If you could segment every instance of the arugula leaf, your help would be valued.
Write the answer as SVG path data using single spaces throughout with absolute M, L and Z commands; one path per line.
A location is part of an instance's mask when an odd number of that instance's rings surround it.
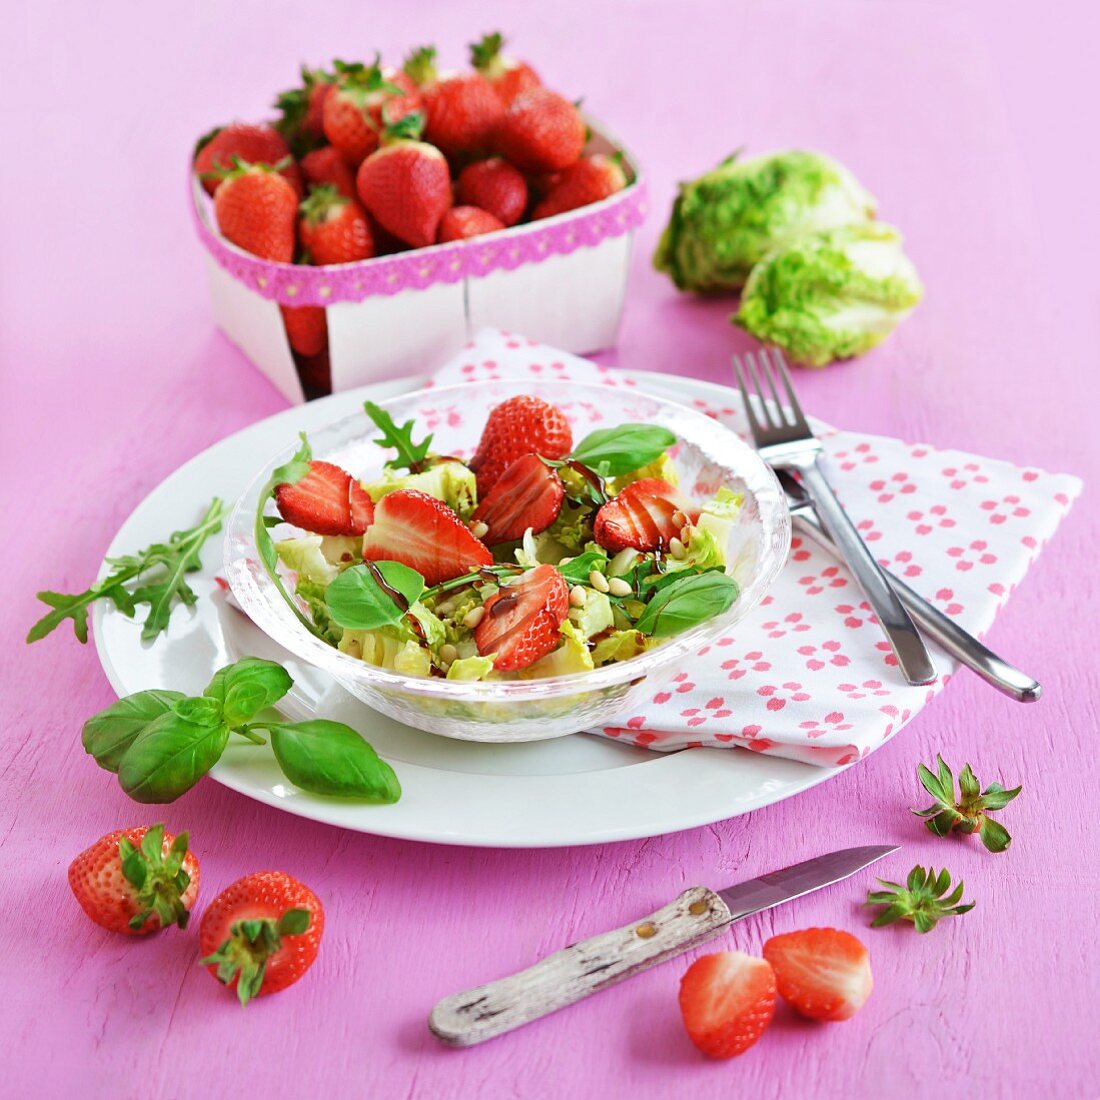
M 568 457 L 594 470 L 602 477 L 616 477 L 634 471 L 655 461 L 676 441 L 676 436 L 669 430 L 656 425 L 636 423 L 626 423 L 613 428 L 596 430 L 585 437 Z
M 142 627 L 142 640 L 151 640 L 167 629 L 174 600 L 192 607 L 198 598 L 184 576 L 201 568 L 200 552 L 207 539 L 220 530 L 225 511 L 222 500 L 214 498 L 197 526 L 172 533 L 167 543 L 155 543 L 135 554 L 105 559 L 112 571 L 80 594 L 69 594 L 41 590 L 36 597 L 53 609 L 31 627 L 26 638 L 28 644 L 45 637 L 67 619 L 72 619 L 75 637 L 84 644 L 88 638 L 88 608 L 98 599 L 110 599 L 121 613 L 132 618 L 138 604 L 149 603 L 149 611 Z M 144 582 L 132 592 L 124 586 L 134 581 Z
M 429 434 L 419 444 L 413 443 L 411 434 L 416 422 L 411 419 L 401 426 L 397 426 L 388 412 L 369 400 L 364 403 L 366 413 L 381 431 L 383 436 L 375 441 L 379 446 L 395 448 L 398 452 L 397 457 L 386 462 L 384 466 L 395 469 L 407 469 L 412 473 L 420 472 L 424 467 L 433 435 Z
M 120 699 L 86 721 L 82 730 L 82 743 L 86 752 L 93 756 L 100 767 L 116 773 L 123 755 L 141 733 L 157 719 L 186 697 L 179 692 L 154 689 L 136 693 Z
M 682 574 L 657 590 L 633 626 L 642 633 L 655 638 L 667 637 L 681 632 L 725 612 L 737 597 L 740 589 L 733 579 L 723 572 L 713 572 Z
M 118 771 L 120 785 L 125 793 L 139 803 L 161 803 L 173 801 L 192 788 L 220 758 L 229 737 L 229 729 L 216 717 L 216 705 L 213 700 L 184 699 L 177 707 L 189 711 L 187 716 L 174 710 L 168 711 L 145 728 L 122 756 Z M 193 708 L 185 705 L 202 702 L 209 707 Z
M 325 598 L 331 617 L 339 626 L 350 629 L 370 630 L 400 622 L 407 611 L 379 584 L 368 565 L 351 566 L 342 572 L 325 590 Z M 410 606 L 418 600 L 424 591 L 425 584 L 424 577 L 414 569 L 396 561 L 380 561 L 372 563 L 387 585 L 396 590 Z
M 355 730 L 341 723 L 327 720 L 312 720 L 293 724 L 273 724 L 266 727 L 271 735 L 271 745 L 282 772 L 299 788 L 318 794 L 360 798 L 371 802 L 392 803 L 400 799 L 401 787 L 393 770 Z
M 222 720 L 232 728 L 246 722 L 263 709 L 273 704 L 290 690 L 293 681 L 286 669 L 274 662 L 254 657 L 247 657 L 219 670 L 204 691 L 202 695 L 219 703 Z

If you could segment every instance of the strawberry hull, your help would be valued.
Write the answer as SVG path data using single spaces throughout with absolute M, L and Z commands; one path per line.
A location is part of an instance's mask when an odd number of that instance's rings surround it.
M 279 306 L 319 305 L 327 312 L 332 391 L 342 391 L 371 382 L 420 373 L 458 351 L 481 327 L 499 328 L 579 354 L 593 353 L 614 345 L 625 292 L 633 234 L 646 214 L 646 187 L 636 163 L 623 152 L 628 187 L 604 200 L 560 215 L 486 235 L 344 265 L 319 267 L 267 262 L 238 249 L 218 234 L 210 202 L 199 184 L 191 183 L 196 228 L 205 248 L 214 315 L 218 326 L 292 402 L 306 399 L 282 321 Z M 609 152 L 623 149 L 589 120 L 592 134 L 586 153 Z

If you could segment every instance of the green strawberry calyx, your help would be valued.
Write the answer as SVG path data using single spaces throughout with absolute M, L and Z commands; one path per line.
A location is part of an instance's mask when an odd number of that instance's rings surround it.
M 119 839 L 119 856 L 123 875 L 132 888 L 138 910 L 128 923 L 133 930 L 140 930 L 151 917 L 156 917 L 162 929 L 174 924 L 186 929 L 190 914 L 182 899 L 191 882 L 190 876 L 183 868 L 188 849 L 188 835 L 185 831 L 175 837 L 166 854 L 163 850 L 164 840 L 164 824 L 158 824 L 148 828 L 137 847 L 126 835 Z
M 933 868 L 925 869 L 918 864 L 910 872 L 904 885 L 886 880 L 876 880 L 886 889 L 868 892 L 867 905 L 886 907 L 872 920 L 872 927 L 880 927 L 903 919 L 912 922 L 919 933 L 927 933 L 944 917 L 962 915 L 971 910 L 976 903 L 959 904 L 964 891 L 964 883 L 960 880 L 953 891 L 948 895 L 951 885 L 951 876 L 945 868 L 937 874 Z
M 504 45 L 504 38 L 498 31 L 484 36 L 478 41 L 470 44 L 470 58 L 473 68 L 489 78 L 502 75 L 506 68 L 501 52 Z
M 347 197 L 340 193 L 334 185 L 325 184 L 313 187 L 310 193 L 299 205 L 299 214 L 312 226 L 322 224 L 341 211 L 350 201 Z
M 280 173 L 292 165 L 292 158 L 287 155 L 274 164 L 263 162 L 250 162 L 243 159 L 237 154 L 233 154 L 230 159 L 230 166 L 220 166 L 200 174 L 200 179 L 222 181 L 239 178 L 247 174 L 257 172 Z
M 383 117 L 386 124 L 381 134 L 380 141 L 382 145 L 392 144 L 403 141 L 419 141 L 422 135 L 426 119 L 423 111 L 414 111 L 391 123 L 386 116 L 387 111 L 383 110 Z
M 959 798 L 955 797 L 955 782 L 952 771 L 937 753 L 935 774 L 922 763 L 918 765 L 918 777 L 923 787 L 935 800 L 933 805 L 925 809 L 911 811 L 917 816 L 924 818 L 927 828 L 937 836 L 946 837 L 953 831 L 964 834 L 978 833 L 983 844 L 991 852 L 1004 852 L 1011 844 L 1011 836 L 1003 825 L 989 817 L 988 813 L 1002 809 L 1022 791 L 1022 785 L 1008 790 L 999 783 L 992 783 L 983 791 L 970 765 L 966 763 L 958 776 Z
M 361 105 L 373 94 L 383 92 L 389 95 L 402 95 L 407 94 L 404 89 L 385 78 L 380 61 L 380 55 L 376 53 L 374 61 L 368 66 L 360 62 L 348 63 L 338 60 L 333 60 L 333 68 L 337 86 L 343 92 L 352 94 Z
M 403 69 L 407 76 L 419 87 L 432 83 L 438 78 L 438 71 L 436 63 L 437 51 L 435 47 L 430 45 L 413 49 L 404 62 Z
M 282 936 L 304 934 L 311 924 L 311 914 L 307 909 L 293 908 L 283 913 L 277 920 L 266 918 L 240 920 L 232 925 L 229 938 L 212 954 L 200 960 L 202 965 L 215 965 L 217 979 L 228 986 L 237 977 L 237 993 L 240 1004 L 245 1005 L 261 991 L 268 960 L 282 948 Z

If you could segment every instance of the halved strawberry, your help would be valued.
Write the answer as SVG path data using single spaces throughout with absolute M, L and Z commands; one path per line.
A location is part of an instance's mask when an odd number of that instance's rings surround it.
M 484 604 L 485 612 L 475 631 L 475 641 L 482 656 L 495 655 L 494 667 L 499 670 L 514 670 L 526 668 L 555 649 L 561 640 L 559 629 L 568 612 L 569 594 L 565 580 L 555 566 L 544 564 L 532 569 L 488 599 Z
M 756 1043 L 774 1016 L 776 996 L 776 978 L 768 961 L 736 951 L 706 955 L 696 960 L 680 980 L 679 1003 L 688 1036 L 699 1050 L 712 1058 L 728 1058 L 742 1053 Z
M 839 1021 L 851 1018 L 863 1005 L 871 994 L 873 984 L 868 951 L 861 941 L 847 932 L 829 928 L 811 928 L 773 937 L 764 944 L 763 953 L 774 970 L 780 995 L 801 1015 L 818 1021 Z
M 685 523 L 698 518 L 699 509 L 670 483 L 660 479 L 646 478 L 629 484 L 613 499 L 604 504 L 597 513 L 593 527 L 595 541 L 609 551 L 616 552 L 627 548 L 648 551 L 666 548 L 673 537 L 678 537 Z
M 536 455 L 528 454 L 518 459 L 507 468 L 480 503 L 472 518 L 485 524 L 490 528 L 482 540 L 489 546 L 522 538 L 528 528 L 537 534 L 549 527 L 559 515 L 564 495 L 564 490 L 560 477 Z
M 476 453 L 468 465 L 476 472 L 479 496 L 484 497 L 508 467 L 517 459 L 533 452 L 547 459 L 562 459 L 572 448 L 572 433 L 567 419 L 560 410 L 542 399 L 529 395 L 516 395 L 490 410 Z
M 493 558 L 487 547 L 470 532 L 453 510 L 441 501 L 419 490 L 403 489 L 387 494 L 375 507 L 373 522 L 367 530 L 363 547 L 363 559 L 398 561 L 420 572 L 429 586 L 457 577 L 481 566 L 492 564 Z
M 341 468 L 331 463 L 315 460 L 309 463 L 310 471 L 296 483 L 284 483 L 276 487 L 275 498 L 278 511 L 287 522 L 316 534 L 338 536 L 362 535 L 372 521 L 374 512 L 373 502 L 357 481 Z

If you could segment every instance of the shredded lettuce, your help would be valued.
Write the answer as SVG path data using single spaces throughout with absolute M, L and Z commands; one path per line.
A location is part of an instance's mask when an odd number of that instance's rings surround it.
M 552 540 L 561 546 L 566 554 L 577 555 L 593 537 L 592 520 L 594 514 L 592 506 L 587 504 L 575 504 L 567 500 L 563 503 L 560 513 L 551 526 L 544 534 L 547 540 Z
M 449 667 L 446 678 L 450 680 L 471 681 L 487 679 L 493 671 L 493 658 L 476 655 L 457 659 Z
M 595 666 L 599 667 L 608 663 L 626 660 L 642 653 L 652 644 L 650 639 L 634 629 L 617 629 L 598 641 L 592 649 L 591 656 Z
M 564 641 L 554 651 L 519 672 L 518 676 L 522 679 L 556 676 L 585 671 L 591 671 L 594 667 L 592 656 L 584 638 L 568 617 L 561 625 L 560 630 Z
M 387 468 L 381 477 L 362 486 L 375 503 L 389 493 L 399 489 L 417 489 L 446 503 L 464 520 L 468 519 L 477 506 L 476 475 L 462 463 L 457 461 L 443 461 L 422 472 L 413 474 L 401 472 Z
M 584 639 L 590 638 L 612 627 L 613 623 L 612 605 L 607 595 L 593 588 L 585 587 L 586 603 L 581 607 L 571 607 L 568 616 L 578 634 Z
M 311 535 L 295 538 L 285 539 L 275 543 L 276 551 L 280 560 L 287 568 L 296 572 L 299 578 L 317 585 L 326 586 L 336 578 L 339 572 L 338 568 L 327 559 L 322 550 L 323 537 L 318 535 Z
M 613 496 L 618 494 L 628 485 L 636 481 L 649 478 L 663 480 L 675 486 L 679 484 L 679 476 L 675 466 L 669 455 L 666 451 L 655 461 L 633 471 L 608 480 L 606 484 L 609 493 Z

